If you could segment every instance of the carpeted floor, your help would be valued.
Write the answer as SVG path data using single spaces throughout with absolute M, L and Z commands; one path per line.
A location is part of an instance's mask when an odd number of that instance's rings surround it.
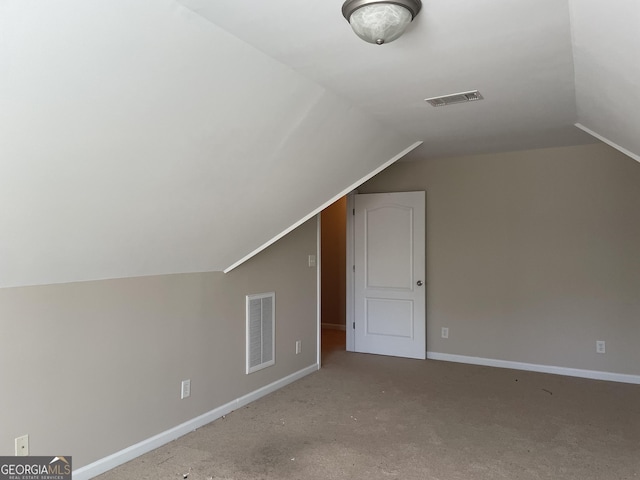
M 640 386 L 433 361 L 421 361 L 351 353 L 328 347 L 330 340 L 323 349 L 323 368 L 310 376 L 148 454 L 98 477 L 102 480 L 179 479 L 189 472 L 188 480 L 241 480 L 414 479 L 427 480 L 570 479 L 591 480 L 640 479 Z

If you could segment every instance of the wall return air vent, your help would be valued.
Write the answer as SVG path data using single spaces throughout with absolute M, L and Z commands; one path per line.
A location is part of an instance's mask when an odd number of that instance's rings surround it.
M 470 102 L 480 100 L 484 98 L 477 89 L 472 91 L 463 92 L 437 97 L 431 97 L 424 100 L 435 107 L 445 106 L 454 104 Z
M 251 295 L 246 295 L 246 373 L 248 374 L 275 364 L 275 292 Z

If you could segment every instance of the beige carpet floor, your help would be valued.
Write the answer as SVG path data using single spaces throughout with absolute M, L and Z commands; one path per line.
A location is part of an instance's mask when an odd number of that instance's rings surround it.
M 189 471 L 188 480 L 270 480 L 297 479 L 314 480 L 341 479 L 371 480 L 382 479 L 458 480 L 577 479 L 583 480 L 640 479 L 640 386 L 434 361 L 422 361 L 331 351 L 325 353 L 321 370 L 167 445 L 98 477 L 102 480 L 180 479 Z

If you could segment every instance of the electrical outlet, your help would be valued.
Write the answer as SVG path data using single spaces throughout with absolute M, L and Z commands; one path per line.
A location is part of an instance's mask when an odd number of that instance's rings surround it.
M 28 434 L 20 437 L 15 438 L 15 456 L 29 456 L 29 439 Z
M 316 255 L 308 255 L 308 266 L 311 267 L 316 267 Z
M 186 379 L 188 380 L 183 380 L 181 384 L 181 399 L 184 399 L 190 396 L 191 388 L 190 383 L 190 379 Z
M 606 353 L 606 342 L 601 340 L 597 341 L 596 342 L 596 352 L 602 354 Z
M 298 339 L 295 343 L 295 348 L 296 354 L 300 354 L 301 352 L 301 341 L 299 340 Z
M 442 327 L 441 332 L 441 338 L 447 339 L 449 336 L 449 328 L 447 327 Z

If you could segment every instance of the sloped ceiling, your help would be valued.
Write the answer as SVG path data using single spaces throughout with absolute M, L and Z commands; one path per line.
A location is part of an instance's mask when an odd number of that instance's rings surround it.
M 577 112 L 577 122 L 581 128 L 594 134 L 640 162 L 640 3 L 636 0 L 616 0 L 612 2 L 604 2 L 597 0 L 571 0 L 571 7 Z
M 1 287 L 183 272 L 221 270 L 239 260 L 414 143 L 408 138 L 378 124 L 337 96 L 171 0 L 58 0 L 54 1 L 18 0 L 0 3 L 1 102 L 0 115 L 0 283 Z
M 340 14 L 341 0 L 250 0 L 3 0 L 0 9 L 0 287 L 225 269 L 273 240 L 356 182 L 425 141 L 405 158 L 417 160 L 432 157 L 581 144 L 596 141 L 574 123 L 637 154 L 638 61 L 633 61 L 637 52 L 637 5 L 627 0 L 603 13 L 595 0 L 553 0 L 429 0 L 404 37 L 381 48 L 358 40 Z M 485 101 L 436 109 L 425 105 L 423 98 L 477 88 L 485 95 Z M 628 97 L 613 93 L 619 86 L 636 88 Z M 592 100 L 612 95 L 615 106 Z M 601 12 L 608 21 L 596 25 Z M 622 48 L 611 60 L 610 51 Z

